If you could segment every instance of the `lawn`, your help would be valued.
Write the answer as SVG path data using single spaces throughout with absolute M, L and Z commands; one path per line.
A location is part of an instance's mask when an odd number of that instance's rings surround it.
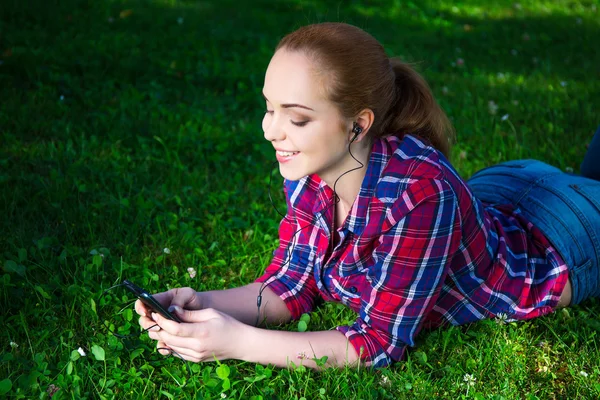
M 491 1 L 482 0 L 250 1 L 3 0 L 0 9 L 0 290 L 1 331 L 0 398 L 155 398 L 352 399 L 357 398 L 590 399 L 600 397 L 600 302 L 594 299 L 533 321 L 507 324 L 493 320 L 423 333 L 405 361 L 382 370 L 309 370 L 301 366 L 282 369 L 236 361 L 194 364 L 158 354 L 148 337 L 117 339 L 108 329 L 131 335 L 138 330 L 131 297 L 122 289 L 104 290 L 128 278 L 154 293 L 182 285 L 206 291 L 246 284 L 261 275 L 276 247 L 279 218 L 268 200 L 269 174 L 274 173 L 273 194 L 281 209 L 285 207 L 271 145 L 263 139 L 260 124 L 265 105 L 260 95 L 266 66 L 279 37 L 301 25 L 323 21 L 345 21 L 366 29 L 382 42 L 390 54 L 416 63 L 455 125 L 458 137 L 451 160 L 465 179 L 482 167 L 517 158 L 536 158 L 575 173 L 600 118 L 600 4 L 597 0 Z M 308 330 L 324 330 L 355 320 L 351 312 L 338 305 L 327 303 L 311 314 Z M 297 321 L 279 329 L 298 330 Z

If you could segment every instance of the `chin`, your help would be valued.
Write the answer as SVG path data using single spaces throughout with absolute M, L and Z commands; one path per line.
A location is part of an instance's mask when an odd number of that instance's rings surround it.
M 292 168 L 280 164 L 279 169 L 280 173 L 284 179 L 292 181 L 297 181 L 312 173 L 304 169 L 296 168 Z

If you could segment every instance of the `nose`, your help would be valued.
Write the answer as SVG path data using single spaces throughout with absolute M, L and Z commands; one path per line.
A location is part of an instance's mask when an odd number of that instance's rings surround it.
M 273 115 L 265 114 L 265 117 L 263 119 L 262 126 L 264 134 L 265 139 L 271 142 L 276 141 L 280 141 L 285 139 L 285 133 L 281 126 L 282 125 L 278 122 L 278 118 L 275 118 Z

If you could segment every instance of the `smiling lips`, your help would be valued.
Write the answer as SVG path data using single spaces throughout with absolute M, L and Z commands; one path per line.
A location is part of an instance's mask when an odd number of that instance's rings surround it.
M 278 162 L 283 163 L 290 161 L 290 160 L 300 153 L 298 152 L 278 150 L 276 152 L 276 157 Z

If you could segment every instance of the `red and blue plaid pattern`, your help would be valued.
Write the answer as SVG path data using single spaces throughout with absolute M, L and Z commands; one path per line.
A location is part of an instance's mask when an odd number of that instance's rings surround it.
M 359 314 L 353 325 L 338 327 L 369 366 L 380 367 L 401 359 L 407 346 L 413 346 L 419 330 L 447 324 L 458 325 L 500 315 L 509 320 L 527 319 L 550 313 L 556 306 L 567 280 L 567 269 L 564 261 L 540 231 L 520 215 L 519 210 L 509 205 L 493 206 L 480 202 L 442 154 L 416 136 L 406 135 L 402 139 L 392 136 L 375 141 L 360 192 L 347 218 L 335 235 L 335 249 L 330 249 L 333 192 L 317 175 L 310 175 L 298 181 L 284 181 L 288 211 L 279 228 L 280 243 L 269 266 L 257 282 L 264 282 L 285 301 L 294 319 L 312 310 L 318 300 L 342 302 Z

